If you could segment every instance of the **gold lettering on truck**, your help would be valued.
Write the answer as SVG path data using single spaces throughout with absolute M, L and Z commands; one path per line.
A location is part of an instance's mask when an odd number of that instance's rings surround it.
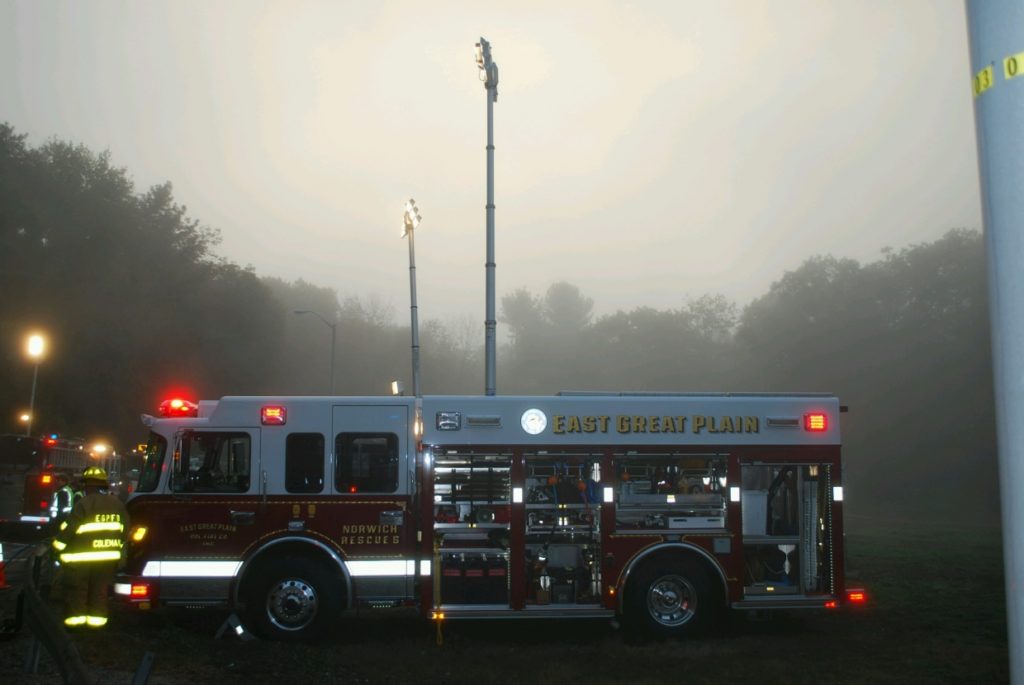
M 400 543 L 399 526 L 372 524 L 344 524 L 338 540 L 339 545 L 396 545 Z
M 587 433 L 608 433 L 612 426 L 618 434 L 637 434 L 686 433 L 688 424 L 693 434 L 708 433 L 759 433 L 760 424 L 758 416 L 734 416 L 694 415 L 690 416 L 628 415 L 553 415 L 552 420 L 552 432 L 557 435 Z

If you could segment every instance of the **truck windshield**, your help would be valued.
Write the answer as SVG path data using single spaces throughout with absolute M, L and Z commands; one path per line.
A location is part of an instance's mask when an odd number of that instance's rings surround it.
M 147 444 L 142 468 L 136 492 L 153 492 L 158 487 L 167 448 L 167 441 L 160 435 L 151 433 Z

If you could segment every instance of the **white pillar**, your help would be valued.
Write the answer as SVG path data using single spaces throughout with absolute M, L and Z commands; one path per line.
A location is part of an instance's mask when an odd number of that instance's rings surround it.
M 985 232 L 988 255 L 989 290 L 1002 516 L 1009 656 L 1012 684 L 1024 685 L 1024 499 L 1020 498 L 1024 490 L 1024 191 L 1024 6 L 1024 0 L 967 0 L 971 69 Z

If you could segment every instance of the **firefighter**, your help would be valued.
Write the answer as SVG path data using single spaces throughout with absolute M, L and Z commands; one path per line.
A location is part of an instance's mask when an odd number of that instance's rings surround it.
M 82 496 L 81 491 L 75 489 L 66 475 L 62 473 L 58 473 L 56 477 L 58 488 L 54 493 L 51 501 L 50 512 L 52 521 L 57 522 L 65 520 L 70 514 L 74 505 Z
M 108 493 L 109 484 L 105 470 L 98 467 L 90 467 L 83 472 L 82 483 L 85 494 L 74 506 L 68 519 L 61 524 L 60 531 L 53 542 L 63 568 L 66 608 L 65 625 L 70 627 L 85 626 L 96 628 L 104 626 L 107 621 L 107 593 L 120 560 L 128 520 L 126 508 L 117 496 Z

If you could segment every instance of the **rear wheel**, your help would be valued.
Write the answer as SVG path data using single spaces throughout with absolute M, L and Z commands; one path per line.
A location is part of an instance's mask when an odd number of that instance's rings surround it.
M 661 563 L 650 563 L 644 566 L 630 584 L 630 590 L 627 596 L 627 619 L 633 628 L 648 635 L 664 637 L 693 636 L 705 633 L 720 616 L 722 607 L 719 588 L 703 567 L 692 561 L 681 560 Z
M 323 565 L 304 558 L 274 559 L 262 563 L 252 571 L 253 575 L 246 584 L 244 594 L 246 623 L 261 637 L 282 641 L 300 641 L 314 639 L 322 635 L 326 629 L 336 621 L 342 611 L 342 593 L 337 580 Z

